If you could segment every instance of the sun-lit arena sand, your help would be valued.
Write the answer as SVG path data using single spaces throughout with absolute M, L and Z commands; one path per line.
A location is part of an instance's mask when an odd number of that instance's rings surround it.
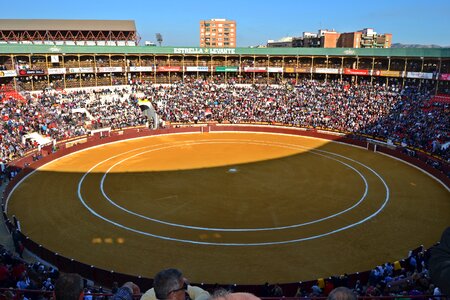
M 255 284 L 270 282 L 292 282 L 366 270 L 385 262 L 404 258 L 410 250 L 422 244 L 427 248 L 438 240 L 442 231 L 450 222 L 449 192 L 438 182 L 418 169 L 392 158 L 360 148 L 323 140 L 296 136 L 254 133 L 207 133 L 203 134 L 179 134 L 149 137 L 108 144 L 74 153 L 45 165 L 22 182 L 8 201 L 8 216 L 16 215 L 21 222 L 23 232 L 33 240 L 62 255 L 108 270 L 149 277 L 162 268 L 177 267 L 185 271 L 193 282 Z

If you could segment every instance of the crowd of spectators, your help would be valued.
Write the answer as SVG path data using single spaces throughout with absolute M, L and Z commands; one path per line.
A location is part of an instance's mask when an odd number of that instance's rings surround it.
M 400 143 L 405 146 L 409 146 L 423 149 L 428 152 L 439 155 L 447 160 L 450 158 L 450 151 L 441 147 L 442 145 L 450 140 L 449 132 L 450 126 L 449 104 L 443 103 L 429 103 L 432 98 L 431 90 L 426 87 L 419 88 L 415 86 L 410 86 L 405 88 L 401 92 L 401 99 L 393 105 L 389 113 L 361 131 L 361 132 Z
M 444 294 L 431 280 L 428 268 L 430 250 L 425 250 L 414 253 L 412 251 L 401 268 L 396 267 L 393 263 L 386 263 L 371 270 L 367 280 L 360 280 L 352 281 L 348 275 L 333 276 L 324 280 L 320 279 L 311 284 L 300 283 L 295 294 L 286 293 L 280 285 L 265 283 L 256 294 L 260 297 L 282 298 L 286 297 L 305 298 L 329 297 L 330 292 L 339 287 L 345 287 L 351 290 L 357 297 L 378 297 L 382 296 L 397 297 L 408 297 L 433 296 L 437 299 Z M 119 299 L 111 296 L 120 289 L 116 281 L 111 290 L 98 286 L 76 274 L 69 274 L 61 273 L 56 269 L 40 262 L 29 263 L 0 245 L 0 289 L 0 298 L 8 300 L 38 300 L 52 299 L 52 292 L 56 291 L 57 298 L 62 293 L 78 296 L 82 291 L 86 300 L 99 299 L 103 300 L 110 299 Z M 219 290 L 225 290 L 232 293 L 236 289 L 235 285 L 224 286 L 216 285 L 206 291 L 213 295 Z M 78 282 L 67 285 L 67 280 L 75 276 Z
M 295 86 L 264 86 L 212 85 L 204 81 L 196 81 L 192 83 L 181 83 L 166 87 L 155 88 L 149 96 L 153 99 L 157 99 L 158 113 L 162 115 L 163 119 L 174 122 L 192 122 L 196 117 L 200 121 L 215 120 L 233 123 L 248 122 L 260 122 L 279 123 L 304 127 L 317 127 L 333 129 L 345 132 L 358 132 L 388 112 L 393 103 L 400 98 L 397 87 L 389 87 L 365 85 L 353 85 L 337 82 L 321 82 L 308 80 L 300 82 Z
M 55 140 L 59 140 L 84 135 L 90 130 L 108 127 L 113 129 L 146 124 L 148 120 L 141 112 L 137 104 L 136 92 L 145 91 L 145 96 L 152 101 L 161 121 L 188 123 L 216 121 L 233 123 L 252 122 L 278 123 L 293 126 L 333 130 L 355 135 L 367 135 L 377 138 L 381 138 L 400 145 L 418 148 L 441 157 L 445 160 L 450 159 L 450 147 L 441 147 L 449 142 L 449 103 L 429 103 L 433 92 L 433 87 L 426 84 L 418 86 L 408 86 L 372 84 L 362 82 L 356 84 L 340 81 L 331 81 L 301 80 L 294 84 L 274 85 L 257 85 L 219 84 L 205 80 L 188 77 L 184 80 L 171 85 L 149 85 L 135 84 L 126 88 L 115 88 L 87 91 L 66 92 L 62 91 L 48 90 L 36 95 L 27 94 L 24 101 L 10 97 L 0 102 L 0 162 L 5 163 L 15 158 L 23 156 L 28 150 L 39 147 L 36 140 L 26 138 L 27 134 L 35 132 Z
M 6 163 L 14 158 L 23 156 L 28 150 L 38 147 L 37 142 L 24 137 L 33 131 L 56 140 L 85 135 L 89 130 L 109 127 L 113 129 L 146 124 L 147 120 L 138 107 L 135 92 L 145 91 L 145 97 L 151 100 L 161 119 L 170 122 L 207 122 L 211 121 L 235 123 L 250 122 L 280 123 L 292 126 L 329 129 L 352 134 L 364 134 L 382 138 L 407 146 L 416 147 L 439 155 L 448 161 L 450 157 L 450 151 L 439 146 L 449 142 L 449 106 L 444 103 L 429 103 L 433 92 L 432 87 L 426 85 L 401 87 L 397 85 L 385 85 L 364 83 L 354 84 L 337 81 L 320 82 L 313 80 L 304 80 L 297 83 L 273 86 L 261 85 L 214 84 L 206 80 L 189 79 L 168 86 L 148 85 L 136 85 L 129 88 L 69 92 L 49 90 L 37 95 L 27 94 L 24 102 L 13 98 L 3 99 L 0 103 L 0 185 L 6 177 Z M 409 268 L 394 270 L 394 265 L 387 263 L 373 269 L 366 284 L 357 281 L 354 286 L 349 286 L 345 276 L 329 278 L 321 288 L 317 283 L 307 290 L 299 287 L 296 297 L 326 296 L 334 287 L 347 286 L 360 296 L 401 295 L 439 295 L 439 290 L 430 281 L 424 251 L 408 257 Z M 29 265 L 0 246 L 0 287 L 53 291 L 58 272 L 39 263 Z M 267 286 L 263 296 L 286 296 L 279 285 Z M 14 299 L 13 292 L 3 292 L 4 299 Z M 33 299 L 33 295 L 22 294 L 23 299 Z M 15 170 L 7 174 L 13 177 Z
M 27 134 L 35 132 L 55 140 L 59 140 L 84 135 L 90 129 L 104 127 L 118 128 L 145 124 L 146 119 L 140 112 L 136 104 L 137 100 L 120 90 L 97 91 L 93 92 L 78 91 L 69 93 L 57 92 L 53 90 L 37 95 L 27 95 L 25 102 L 11 97 L 0 102 L 0 112 L 1 116 L 0 129 L 0 161 L 7 162 L 14 158 L 21 157 L 29 150 L 38 147 L 37 141 L 26 138 Z
M 92 123 L 92 128 L 95 129 L 107 127 L 116 128 L 121 128 L 131 126 L 136 126 L 144 124 L 147 122 L 147 118 L 142 114 L 140 108 L 137 106 L 135 101 L 123 101 L 119 98 L 114 97 L 105 101 L 95 100 L 89 103 L 86 107 L 94 119 Z
M 402 88 L 396 84 L 390 86 L 366 83 L 354 84 L 338 81 L 321 82 L 313 80 L 300 81 L 295 85 L 261 86 L 223 85 L 212 84 L 203 80 L 189 80 L 168 86 L 155 86 L 147 90 L 147 96 L 154 101 L 154 105 L 162 119 L 172 122 L 205 122 L 211 120 L 234 123 L 249 122 L 257 122 L 278 123 L 295 126 L 334 130 L 351 134 L 364 134 L 384 139 L 405 146 L 422 149 L 428 152 L 440 155 L 446 160 L 450 158 L 450 150 L 439 147 L 450 140 L 448 133 L 450 121 L 448 104 L 437 104 L 425 110 L 424 105 L 431 99 L 432 87 L 424 85 L 419 88 L 414 86 Z
M 401 268 L 396 268 L 393 263 L 388 263 L 378 266 L 371 270 L 367 282 L 363 282 L 359 279 L 353 284 L 349 284 L 348 275 L 332 277 L 325 281 L 321 289 L 317 284 L 312 287 L 308 296 L 327 296 L 335 287 L 344 286 L 350 288 L 358 296 L 401 296 L 406 297 L 410 296 L 431 295 L 441 296 L 441 292 L 439 288 L 434 285 L 431 280 L 428 269 L 428 251 L 421 251 L 414 254 L 410 253 L 409 257 L 405 261 L 405 266 Z
M 29 263 L 24 260 L 0 245 L 0 286 L 3 290 L 0 291 L 0 298 L 8 300 L 50 299 L 55 288 L 55 283 L 59 275 L 59 271 L 52 267 L 39 262 Z
M 377 267 L 370 271 L 369 279 L 352 281 L 347 274 L 331 277 L 327 279 L 319 279 L 315 282 L 299 283 L 295 294 L 284 292 L 282 286 L 278 284 L 271 285 L 267 282 L 258 289 L 252 291 L 259 297 L 281 299 L 287 297 L 314 299 L 328 299 L 355 300 L 359 297 L 375 299 L 379 297 L 388 297 L 392 299 L 410 299 L 414 297 L 418 299 L 445 299 L 445 293 L 431 281 L 427 267 L 428 260 L 425 256 L 428 251 L 411 254 L 407 260 L 407 265 L 399 270 L 391 262 Z M 117 281 L 110 292 L 92 289 L 96 293 L 84 288 L 84 300 L 97 299 L 105 299 L 101 296 L 112 296 L 111 300 L 130 300 L 139 298 L 145 300 L 165 299 L 174 300 L 180 299 L 207 300 L 228 299 L 225 295 L 245 293 L 249 292 L 239 288 L 240 292 L 236 292 L 237 285 L 222 286 L 217 284 L 209 288 L 202 285 L 201 287 L 190 285 L 184 277 L 177 277 L 182 272 L 177 269 L 166 269 L 159 272 L 154 276 L 153 288 L 142 294 L 140 287 L 132 282 L 127 282 L 119 289 Z M 351 298 L 331 298 L 336 291 L 346 291 Z M 76 297 L 81 293 L 81 285 L 77 283 L 71 286 Z M 57 297 L 59 293 L 58 287 L 61 280 L 56 283 Z M 81 277 L 68 274 L 70 278 L 74 276 L 81 282 Z M 70 293 L 65 283 L 65 293 Z M 253 295 L 252 300 L 260 299 Z M 448 284 L 443 287 L 447 290 Z M 64 279 L 64 273 L 60 279 Z

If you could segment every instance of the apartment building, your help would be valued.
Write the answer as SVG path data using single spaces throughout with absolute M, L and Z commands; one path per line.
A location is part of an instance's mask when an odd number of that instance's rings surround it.
M 209 20 L 200 20 L 200 47 L 225 48 L 229 47 L 234 48 L 236 47 L 236 21 L 229 20 L 223 19 L 213 19 Z
M 390 48 L 392 41 L 392 34 L 389 33 L 381 34 L 376 33 L 372 28 L 366 28 L 359 31 L 339 34 L 340 36 L 337 43 L 337 47 L 341 47 L 343 48 L 347 47 L 352 48 Z
M 296 47 L 313 48 L 311 47 L 320 48 L 390 48 L 392 43 L 392 34 L 389 33 L 381 34 L 376 33 L 372 28 L 366 28 L 359 31 L 344 33 L 339 33 L 334 30 L 326 30 L 322 29 L 317 32 L 319 33 L 303 32 L 303 36 L 299 37 L 286 37 L 277 41 L 269 40 L 267 44 L 268 48 L 277 47 Z

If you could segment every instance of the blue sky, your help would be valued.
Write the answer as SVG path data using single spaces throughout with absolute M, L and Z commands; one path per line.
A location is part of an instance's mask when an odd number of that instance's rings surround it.
M 162 33 L 164 46 L 199 46 L 199 20 L 216 18 L 224 18 L 237 21 L 237 47 L 244 47 L 266 43 L 270 39 L 276 40 L 285 36 L 301 36 L 303 31 L 316 32 L 320 29 L 334 29 L 339 32 L 349 32 L 372 27 L 377 33 L 393 33 L 393 43 L 422 44 L 437 44 L 443 46 L 450 46 L 450 0 L 431 0 L 427 1 L 411 0 L 377 0 L 371 1 L 307 0 L 187 0 L 183 1 L 173 0 L 138 0 L 134 1 L 114 0 L 77 0 L 73 1 L 55 0 L 23 0 L 19 3 L 9 0 L 0 0 L 3 5 L 1 18 L 8 19 L 89 19 L 112 20 L 135 20 L 138 33 L 142 38 L 141 43 L 146 40 L 155 41 L 155 33 Z

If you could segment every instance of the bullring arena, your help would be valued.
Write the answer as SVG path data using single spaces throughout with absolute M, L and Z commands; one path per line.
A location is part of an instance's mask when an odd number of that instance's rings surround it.
M 149 277 L 162 268 L 175 266 L 188 271 L 192 282 L 252 284 L 261 284 L 265 282 L 293 282 L 370 269 L 376 265 L 406 257 L 408 251 L 422 244 L 427 248 L 438 240 L 443 227 L 448 225 L 450 206 L 446 187 L 420 169 L 392 157 L 359 146 L 346 144 L 335 137 L 317 134 L 313 137 L 301 130 L 281 127 L 239 126 L 204 126 L 152 131 L 147 130 L 88 142 L 46 157 L 36 165 L 42 165 L 23 179 L 7 200 L 7 213 L 20 219 L 22 231 L 32 240 L 59 254 L 106 270 Z
M 100 286 L 111 288 L 113 283 L 136 282 L 143 292 L 152 286 L 152 276 L 165 267 L 180 268 L 191 281 L 213 292 L 216 283 L 261 296 L 281 296 L 260 292 L 263 283 L 280 283 L 286 296 L 327 296 L 310 289 L 316 282 L 346 285 L 362 296 L 397 296 L 417 288 L 426 295 L 434 294 L 428 270 L 429 249 L 438 242 L 443 231 L 450 223 L 450 138 L 449 134 L 450 80 L 450 49 L 340 48 L 230 48 L 222 51 L 212 48 L 176 47 L 147 47 L 122 45 L 125 33 L 131 45 L 137 45 L 134 24 L 122 23 L 114 44 L 103 41 L 101 36 L 112 36 L 108 22 L 95 38 L 90 31 L 73 30 L 65 21 L 59 24 L 61 31 L 47 31 L 54 43 L 19 39 L 41 36 L 31 21 L 12 22 L 16 29 L 2 35 L 15 38 L 0 45 L 0 179 L 8 178 L 3 199 L 3 215 L 12 234 L 16 255 L 24 248 L 63 273 L 76 273 Z M 96 22 L 80 21 L 84 28 L 96 26 Z M 44 290 L 45 271 L 36 288 Z M 376 287 L 390 278 L 392 286 Z M 300 281 L 303 292 L 296 293 Z M 60 44 L 61 32 L 67 32 Z M 417 285 L 409 285 L 413 276 Z M 16 288 L 17 277 L 10 284 Z M 29 29 L 23 34 L 23 23 Z M 357 279 L 362 287 L 356 290 Z

